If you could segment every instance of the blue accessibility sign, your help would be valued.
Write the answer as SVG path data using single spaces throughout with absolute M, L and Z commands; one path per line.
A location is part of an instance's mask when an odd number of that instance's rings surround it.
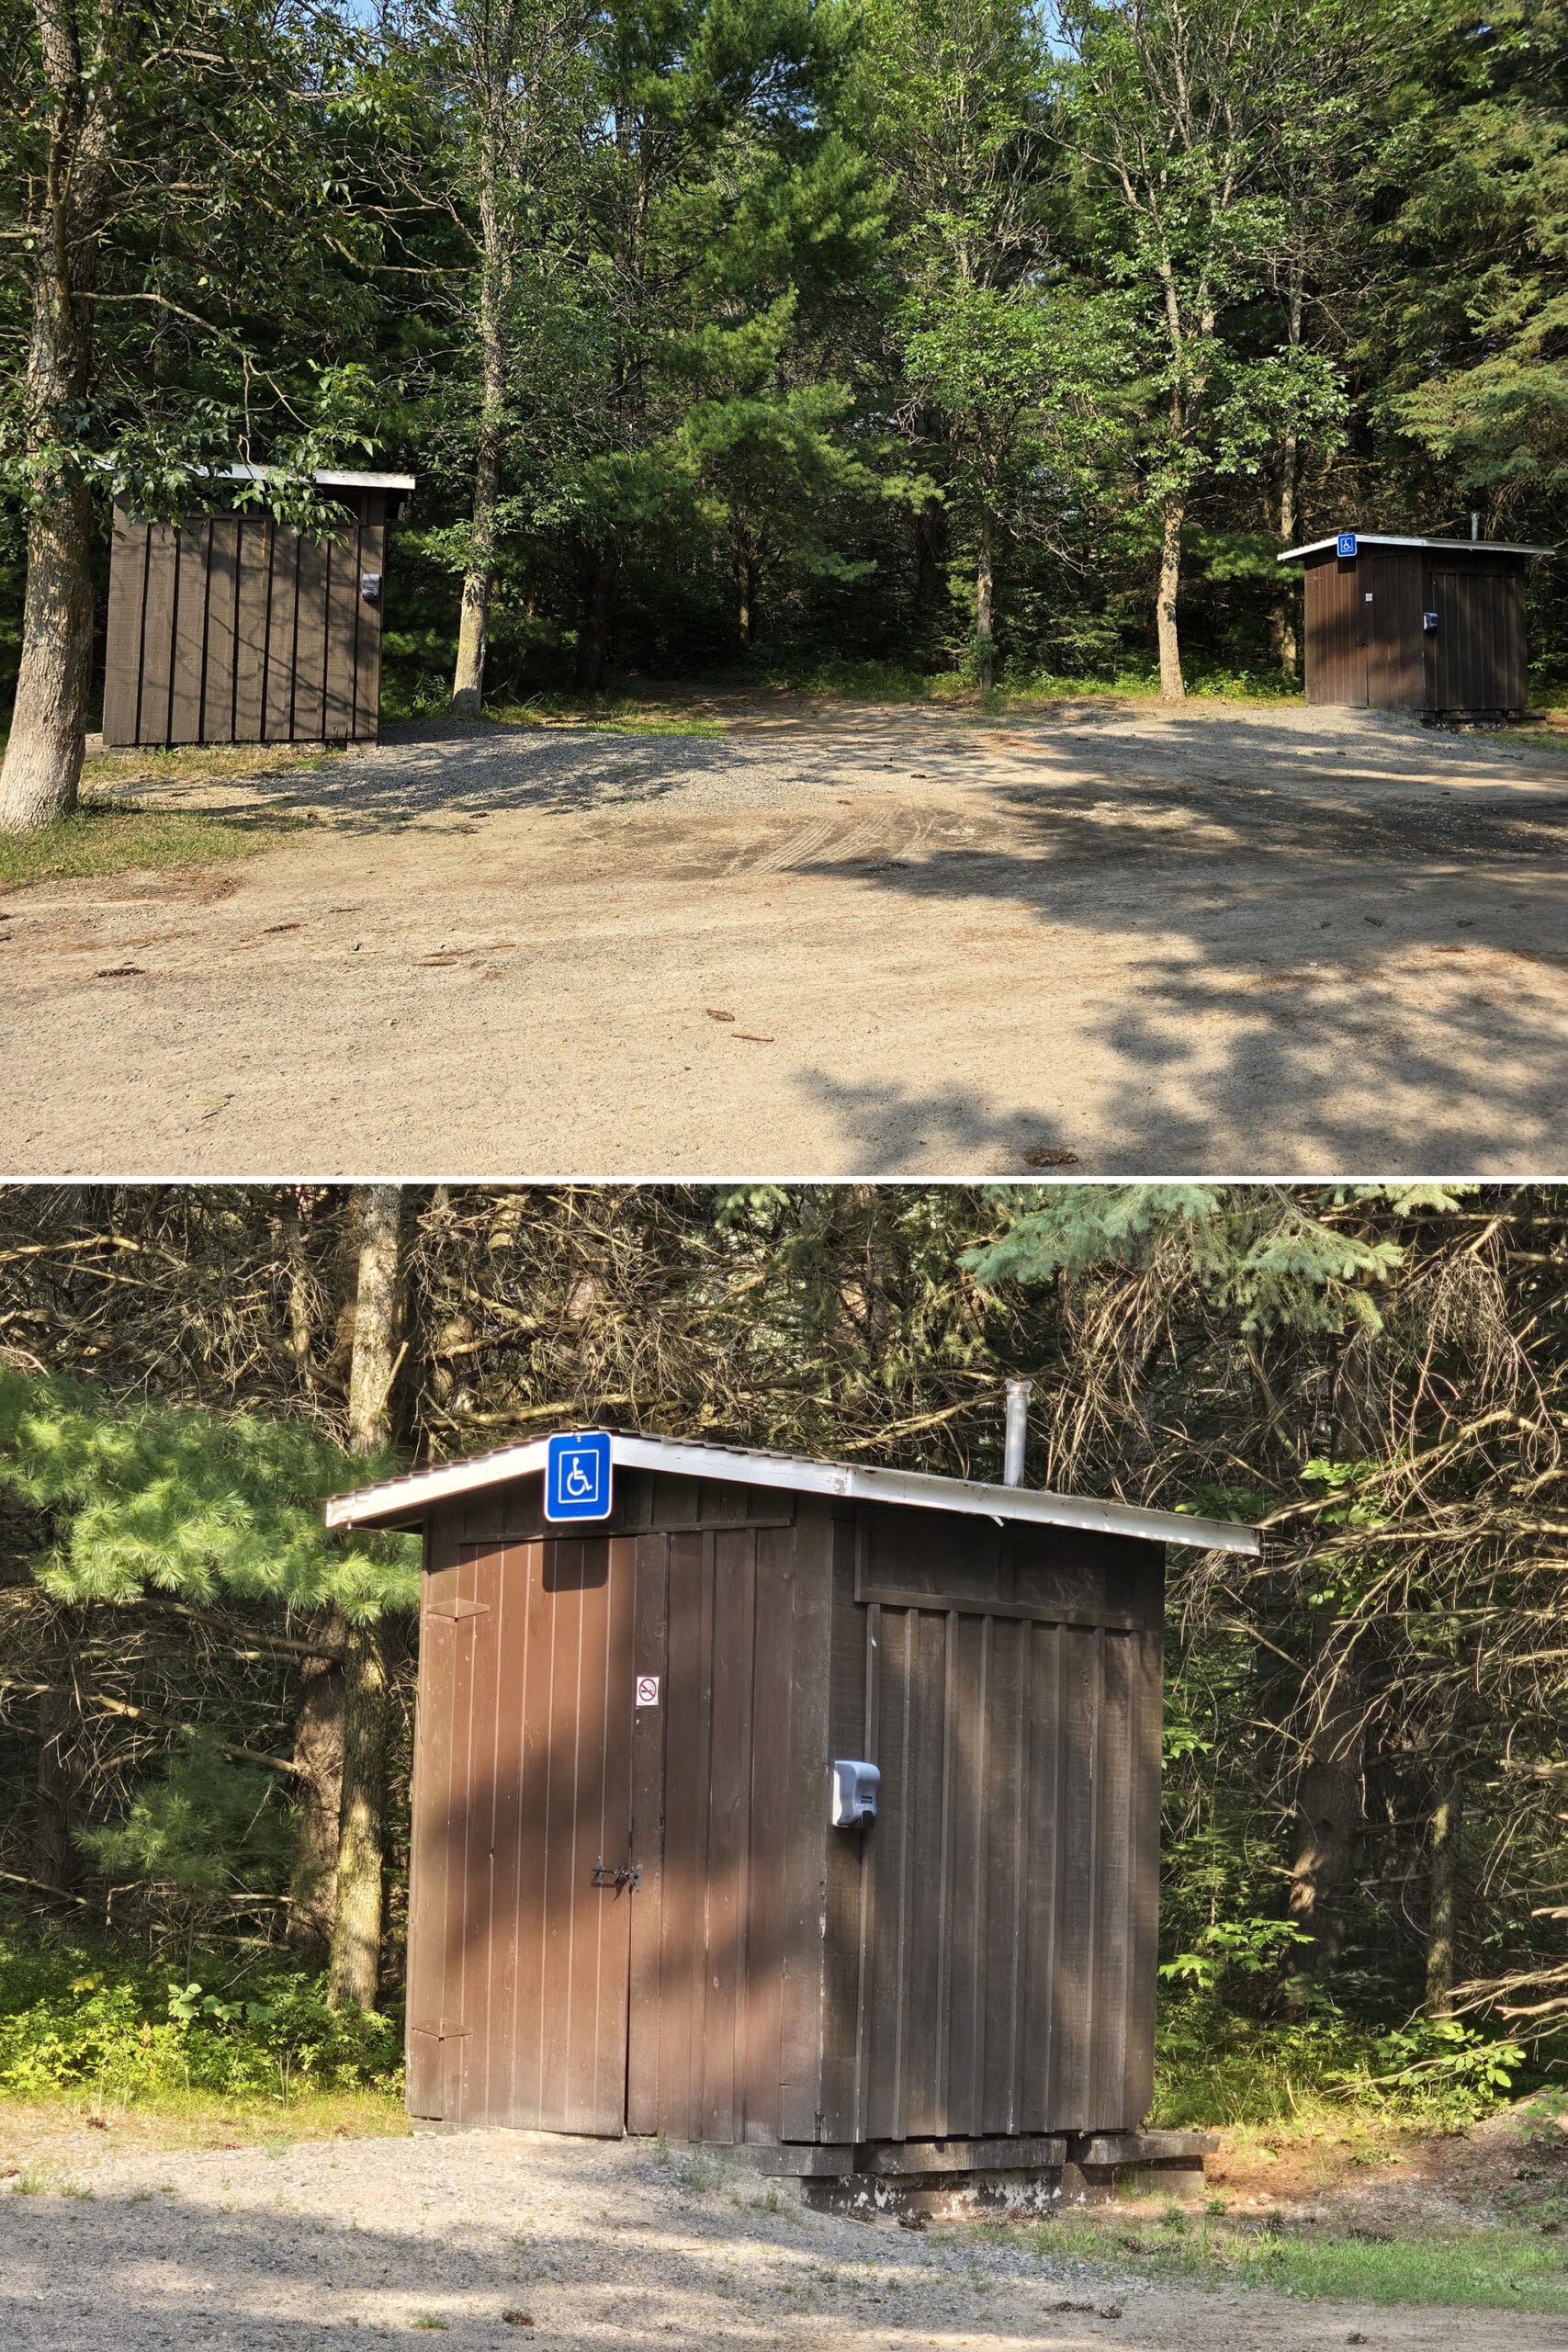
M 612 1465 L 610 1435 L 604 1431 L 553 1435 L 548 1440 L 545 1487 L 545 1517 L 549 1521 L 594 1521 L 609 1517 L 612 1507 Z
M 1358 542 L 1357 534 L 1353 532 L 1343 532 L 1337 535 L 1337 556 L 1339 560 L 1354 560 L 1358 552 Z

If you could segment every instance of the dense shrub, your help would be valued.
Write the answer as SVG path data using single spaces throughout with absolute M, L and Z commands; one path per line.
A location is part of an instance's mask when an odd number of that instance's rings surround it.
M 214 1963 L 216 1986 L 177 1979 L 168 1969 L 61 1942 L 33 1947 L 0 1931 L 0 2095 L 36 2098 L 83 2087 L 123 2103 L 184 2088 L 284 2101 L 307 2091 L 396 2086 L 400 2071 L 397 2022 L 380 2015 L 328 2007 L 322 1980 L 282 1968 L 258 1966 L 235 1982 L 232 1959 Z

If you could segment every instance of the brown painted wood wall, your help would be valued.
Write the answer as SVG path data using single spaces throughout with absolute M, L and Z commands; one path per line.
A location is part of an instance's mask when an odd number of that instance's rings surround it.
M 1529 699 L 1523 566 L 1469 562 L 1449 568 L 1433 560 L 1427 577 L 1427 602 L 1438 616 L 1438 628 L 1431 639 L 1431 707 L 1438 710 L 1509 711 L 1523 713 Z
M 845 2142 L 1114 2128 L 1139 2122 L 1151 2097 L 1157 1837 L 1161 1551 L 1156 1546 L 884 1507 L 852 1513 L 824 1499 L 695 1480 L 623 1476 L 608 1529 L 587 1539 L 546 1532 L 535 1478 L 445 1510 L 429 1528 L 415 1775 L 409 2006 L 410 2107 L 443 2120 L 716 2142 Z M 828 1762 L 846 1753 L 881 1764 L 883 1814 L 864 1834 L 828 1826 Z M 637 1893 L 592 1885 L 598 1860 L 642 1868 Z M 659 1704 L 633 1705 L 636 1676 L 659 1675 Z
M 362 576 L 384 571 L 386 496 L 378 491 L 344 494 L 344 532 L 333 541 L 302 539 L 268 518 L 249 514 L 195 517 L 177 528 L 135 521 L 117 507 L 111 560 L 104 701 L 104 736 L 109 745 L 138 745 L 375 739 L 380 713 L 381 607 L 361 594 Z
M 1364 548 L 1356 558 L 1343 562 L 1330 549 L 1306 560 L 1304 578 L 1305 687 L 1308 704 L 1359 707 L 1407 707 L 1431 711 L 1522 712 L 1529 701 L 1523 559 L 1469 554 L 1459 541 L 1453 558 L 1417 548 Z M 1436 631 L 1425 631 L 1423 615 L 1430 609 L 1438 616 Z

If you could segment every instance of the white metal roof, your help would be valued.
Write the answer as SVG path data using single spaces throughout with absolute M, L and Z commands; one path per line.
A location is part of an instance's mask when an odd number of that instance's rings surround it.
M 382 489 L 412 492 L 415 486 L 415 477 L 410 474 L 325 469 L 314 472 L 311 478 L 315 484 L 325 487 Z M 236 463 L 219 469 L 220 478 L 233 480 L 265 480 L 279 469 L 272 467 Z
M 1254 1555 L 1260 1552 L 1259 1537 L 1249 1526 L 1105 1500 L 1065 1496 L 1033 1488 L 994 1485 L 922 1473 L 804 1458 L 698 1441 L 655 1438 L 610 1430 L 613 1464 L 853 1499 L 899 1504 L 1048 1524 Z M 482 1455 L 447 1464 L 328 1500 L 326 1524 L 336 1527 L 418 1521 L 432 1506 L 453 1498 L 545 1471 L 548 1441 L 543 1436 Z
M 1355 532 L 1359 547 L 1382 546 L 1413 548 L 1449 552 L 1495 553 L 1503 552 L 1536 557 L 1554 556 L 1555 547 L 1450 537 L 1428 537 Z M 1340 534 L 1333 534 L 1325 538 L 1283 551 L 1275 557 L 1278 563 L 1302 559 L 1313 553 L 1335 548 Z

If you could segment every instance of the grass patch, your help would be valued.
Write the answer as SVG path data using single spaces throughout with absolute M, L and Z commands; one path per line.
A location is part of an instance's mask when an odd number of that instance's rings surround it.
M 83 787 L 95 796 L 134 792 L 141 787 L 166 788 L 195 784 L 225 783 L 311 772 L 334 764 L 346 755 L 341 748 L 321 744 L 242 744 L 99 751 L 87 756 L 83 772 Z
M 118 2154 L 266 2148 L 278 2151 L 306 2142 L 411 2136 L 412 2126 L 399 2089 L 371 2088 L 301 2093 L 284 2107 L 279 2098 L 260 2095 L 235 2097 L 167 2087 L 153 2089 L 129 2103 L 96 2098 L 0 2098 L 0 2167 L 14 2164 L 46 2176 L 51 2167 L 33 2162 L 29 2151 L 90 2136 L 96 2147 Z
M 692 710 L 680 708 L 628 692 L 575 695 L 563 692 L 541 692 L 520 702 L 489 707 L 484 716 L 496 723 L 523 729 L 570 726 L 612 734 L 716 738 L 728 732 L 724 720 Z
M 134 869 L 197 865 L 255 854 L 315 822 L 314 815 L 260 805 L 220 809 L 172 805 L 136 795 L 306 773 L 328 765 L 344 755 L 324 746 L 241 745 L 100 752 L 84 763 L 81 803 L 73 814 L 33 835 L 0 834 L 0 890 L 58 879 L 87 877 Z
M 1190 2220 L 1175 2211 L 1163 2223 L 1066 2213 L 1030 2231 L 1034 2250 L 1045 2260 L 1068 2253 L 1148 2277 L 1214 2289 L 1246 2285 L 1304 2298 L 1342 2298 L 1371 2302 L 1506 2308 L 1568 2314 L 1568 2246 L 1523 2229 L 1478 2228 L 1472 2233 L 1370 2238 L 1296 2227 L 1234 2225 L 1212 2217 Z
M 0 833 L 0 890 L 47 881 L 98 876 L 132 869 L 186 865 L 254 854 L 312 822 L 305 816 L 219 816 L 115 802 L 87 800 L 73 815 L 36 833 L 20 836 Z

